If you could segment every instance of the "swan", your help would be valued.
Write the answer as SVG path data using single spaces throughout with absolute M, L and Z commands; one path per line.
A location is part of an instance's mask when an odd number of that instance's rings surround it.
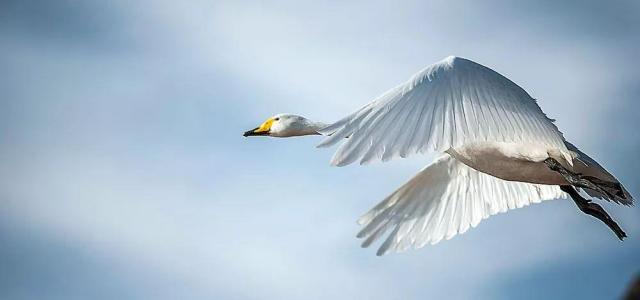
M 633 198 L 618 180 L 597 162 L 565 139 L 552 120 L 546 116 L 537 103 L 526 91 L 510 80 L 489 68 L 465 58 L 450 56 L 418 72 L 407 81 L 393 88 L 351 114 L 331 124 L 315 122 L 294 114 L 279 114 L 269 118 L 259 126 L 244 133 L 245 137 L 252 136 L 288 137 L 324 134 L 325 138 L 317 147 L 326 147 L 341 143 L 331 161 L 331 165 L 342 166 L 358 161 L 363 164 L 422 153 L 435 152 L 440 154 L 433 162 L 357 220 L 361 227 L 357 237 L 363 239 L 362 246 L 367 247 L 377 240 L 384 238 L 377 252 L 377 256 L 433 244 L 465 232 L 489 216 L 543 201 L 570 197 L 581 211 L 603 221 L 621 241 L 627 235 L 601 206 L 591 201 L 596 198 L 628 206 L 633 205 Z

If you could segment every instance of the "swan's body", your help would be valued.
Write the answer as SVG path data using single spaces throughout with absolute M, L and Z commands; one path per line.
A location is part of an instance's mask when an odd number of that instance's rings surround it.
M 431 244 L 464 232 L 491 215 L 533 203 L 571 196 L 581 210 L 602 220 L 622 239 L 626 235 L 600 206 L 583 198 L 584 194 L 626 205 L 632 204 L 632 197 L 616 179 L 594 160 L 566 141 L 551 119 L 547 118 L 535 101 L 520 87 L 495 71 L 463 58 L 449 57 L 415 74 L 409 81 L 394 88 L 345 118 L 327 126 L 296 115 L 283 114 L 270 118 L 254 130 L 248 131 L 244 135 L 267 135 L 279 137 L 320 134 L 327 136 L 319 146 L 323 147 L 341 143 L 332 160 L 333 165 L 342 166 L 357 161 L 363 164 L 376 160 L 384 161 L 413 154 L 433 151 L 443 153 L 439 158 L 358 220 L 364 226 L 358 236 L 364 239 L 363 246 L 367 246 L 387 233 L 387 238 L 380 247 L 378 254 Z
M 447 150 L 446 152 L 461 162 L 476 170 L 505 180 L 552 185 L 557 185 L 568 184 L 566 180 L 559 174 L 549 169 L 544 162 L 547 158 L 554 158 L 562 161 L 563 158 L 552 155 L 556 149 L 537 144 L 523 143 L 487 142 L 465 144 L 465 145 Z

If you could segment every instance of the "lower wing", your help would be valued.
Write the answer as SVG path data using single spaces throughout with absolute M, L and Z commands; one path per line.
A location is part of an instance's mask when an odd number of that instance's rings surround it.
M 377 252 L 377 256 L 392 252 L 401 252 L 411 247 L 420 248 L 428 243 L 435 244 L 444 239 L 449 239 L 457 234 L 461 234 L 474 227 L 482 220 L 492 215 L 546 200 L 565 198 L 566 194 L 562 192 L 558 186 L 534 184 L 520 182 L 506 181 L 480 172 L 465 165 L 447 154 L 443 154 L 432 164 L 426 167 L 410 180 L 373 208 L 357 221 L 364 226 L 357 236 L 364 239 L 363 247 L 367 247 L 390 231 Z

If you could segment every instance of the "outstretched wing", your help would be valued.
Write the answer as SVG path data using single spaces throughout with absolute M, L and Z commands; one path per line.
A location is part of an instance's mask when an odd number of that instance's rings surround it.
M 403 157 L 417 152 L 434 151 L 442 152 L 465 143 L 477 141 L 517 142 L 538 143 L 548 145 L 562 151 L 566 150 L 563 137 L 551 120 L 542 112 L 535 100 L 516 84 L 491 69 L 466 59 L 454 57 L 449 58 L 430 66 L 413 76 L 409 81 L 387 92 L 372 102 L 345 118 L 321 130 L 321 134 L 330 135 L 318 147 L 329 146 L 344 140 L 332 159 L 332 164 L 340 166 L 352 163 L 358 159 L 363 164 L 379 158 L 384 161 L 398 156 Z
M 480 221 L 492 215 L 546 200 L 567 197 L 558 186 L 533 184 L 503 180 L 475 170 L 463 164 L 448 154 L 443 154 L 440 158 L 427 167 L 360 218 L 357 222 L 364 226 L 357 236 L 364 239 L 363 247 L 367 247 L 376 240 L 389 233 L 376 254 L 381 255 L 390 252 L 422 247 L 428 243 L 433 244 L 465 232 L 471 227 L 475 227 Z

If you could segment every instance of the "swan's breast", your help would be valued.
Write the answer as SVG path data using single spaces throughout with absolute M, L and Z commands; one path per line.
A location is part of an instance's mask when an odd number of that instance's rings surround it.
M 548 146 L 536 144 L 522 143 L 488 142 L 480 142 L 463 145 L 465 146 L 450 149 L 446 152 L 470 167 L 479 171 L 505 180 L 544 184 L 549 184 L 558 185 L 567 183 L 562 176 L 548 168 L 544 162 L 544 160 L 550 157 L 549 153 L 554 153 L 554 149 L 550 149 Z

